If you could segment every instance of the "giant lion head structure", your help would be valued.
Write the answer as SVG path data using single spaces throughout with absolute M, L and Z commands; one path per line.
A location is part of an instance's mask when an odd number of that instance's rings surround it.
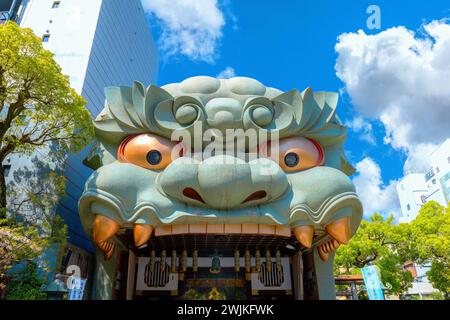
M 338 94 L 327 92 L 314 92 L 309 87 L 302 92 L 295 90 L 285 92 L 265 86 L 256 80 L 248 78 L 217 79 L 209 77 L 192 77 L 181 82 L 159 87 L 151 85 L 147 88 L 137 82 L 131 87 L 106 87 L 107 105 L 94 122 L 96 137 L 95 145 L 84 163 L 96 170 L 87 181 L 79 206 L 82 224 L 108 259 L 116 247 L 112 237 L 121 229 L 133 229 L 136 246 L 146 243 L 155 231 L 170 226 L 180 232 L 221 232 L 228 233 L 265 232 L 297 239 L 300 248 L 313 248 L 324 264 L 339 245 L 347 243 L 361 222 L 362 207 L 349 176 L 354 172 L 344 154 L 343 146 L 347 132 L 336 114 Z M 205 152 L 210 141 L 223 142 L 230 134 L 230 130 L 256 133 L 256 139 L 243 138 L 244 143 L 232 152 L 222 153 L 215 150 L 206 157 L 195 157 L 196 151 Z M 253 152 L 258 156 L 251 159 L 245 156 Z M 272 145 L 276 145 L 277 152 L 271 152 Z M 239 134 L 232 139 L 239 141 Z M 198 227 L 207 225 L 207 230 Z

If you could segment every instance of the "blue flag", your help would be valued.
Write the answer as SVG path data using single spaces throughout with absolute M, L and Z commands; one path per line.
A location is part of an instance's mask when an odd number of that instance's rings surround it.
M 382 286 L 377 270 L 375 266 L 369 266 L 361 269 L 365 284 L 368 295 L 370 300 L 384 300 L 384 296 Z

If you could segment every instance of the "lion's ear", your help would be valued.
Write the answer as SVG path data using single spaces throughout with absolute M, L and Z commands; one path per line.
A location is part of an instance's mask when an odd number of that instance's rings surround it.
M 94 144 L 91 144 L 89 152 L 87 156 L 83 159 L 82 163 L 86 166 L 94 170 L 96 170 L 102 166 L 102 163 L 100 155 L 99 144 L 98 142 L 94 142 Z
M 101 167 L 116 161 L 116 157 L 113 154 L 117 151 L 113 145 L 108 145 L 104 146 L 103 144 L 98 141 L 94 141 L 89 147 L 89 152 L 87 156 L 83 159 L 82 163 L 86 166 L 94 170 L 96 170 Z

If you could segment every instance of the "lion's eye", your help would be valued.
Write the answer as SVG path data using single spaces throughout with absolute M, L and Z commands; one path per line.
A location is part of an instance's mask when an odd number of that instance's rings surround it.
M 119 161 L 134 164 L 150 170 L 161 170 L 168 166 L 175 158 L 179 157 L 180 152 L 176 152 L 176 143 L 152 134 L 142 134 L 140 135 L 126 138 L 119 147 L 118 156 Z
M 269 158 L 278 163 L 283 170 L 287 172 L 295 172 L 305 170 L 322 164 L 324 160 L 324 154 L 321 146 L 315 141 L 302 137 L 294 137 L 281 140 L 280 139 L 278 148 L 275 147 L 274 143 L 269 143 L 263 146 L 260 146 L 260 155 Z
M 287 154 L 286 155 L 284 158 L 284 163 L 289 167 L 294 167 L 298 165 L 299 161 L 299 157 L 296 153 L 292 152 L 291 152 Z
M 152 165 L 157 165 L 161 162 L 162 158 L 162 156 L 160 152 L 156 150 L 152 150 L 147 153 L 147 161 Z

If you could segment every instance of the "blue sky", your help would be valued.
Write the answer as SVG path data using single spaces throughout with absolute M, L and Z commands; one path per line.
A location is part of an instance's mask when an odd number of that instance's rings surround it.
M 346 147 L 350 160 L 361 171 L 353 180 L 364 196 L 365 207 L 370 211 L 398 214 L 398 202 L 395 192 L 395 184 L 406 172 L 423 170 L 427 165 L 425 160 L 427 152 L 441 142 L 450 131 L 449 122 L 440 115 L 450 109 L 450 86 L 444 94 L 434 86 L 425 84 L 434 81 L 450 82 L 450 26 L 445 19 L 450 18 L 450 2 L 431 0 L 423 1 L 312 1 L 283 1 L 143 0 L 144 6 L 147 10 L 154 35 L 159 44 L 160 54 L 159 85 L 180 81 L 190 76 L 201 75 L 216 76 L 225 70 L 231 70 L 232 74 L 256 78 L 266 85 L 285 90 L 296 88 L 302 90 L 309 86 L 317 90 L 342 92 L 338 114 L 350 127 Z M 372 3 L 381 9 L 381 30 L 368 30 L 366 23 L 369 15 L 365 12 Z M 422 124 L 437 123 L 438 128 L 432 132 L 420 134 L 415 129 L 422 110 L 426 114 Z M 337 37 L 350 32 L 355 36 Z M 444 101 L 434 108 L 434 101 Z M 364 55 L 355 58 L 362 50 Z M 341 49 L 334 48 L 341 42 Z M 363 31 L 357 36 L 358 29 Z

